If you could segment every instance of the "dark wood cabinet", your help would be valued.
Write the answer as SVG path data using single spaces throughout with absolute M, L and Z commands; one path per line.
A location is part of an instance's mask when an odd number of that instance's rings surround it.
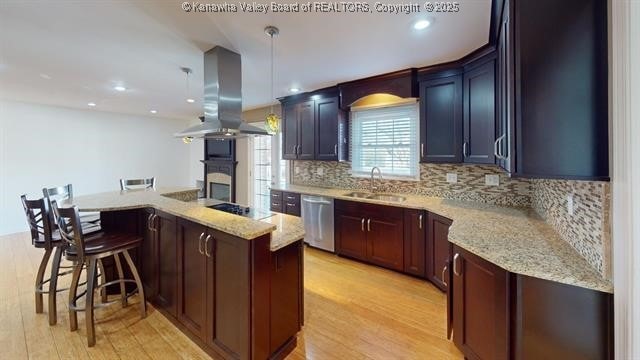
M 519 176 L 534 177 L 609 180 L 608 109 L 608 51 L 607 2 L 598 0 L 570 0 L 558 2 L 552 0 L 530 1 L 512 1 L 508 2 L 513 12 L 515 64 L 516 167 L 515 172 Z M 549 12 L 549 6 L 553 6 L 555 11 Z
M 447 277 L 449 269 L 448 261 L 451 257 L 451 245 L 448 240 L 448 232 L 452 221 L 436 214 L 429 213 L 427 217 L 427 221 L 426 260 L 426 276 L 435 286 L 446 292 L 448 285 Z
M 178 279 L 178 308 L 177 317 L 180 322 L 201 339 L 205 339 L 207 328 L 207 285 L 215 279 L 208 278 L 208 270 L 210 266 L 209 249 L 205 255 L 205 242 L 207 235 L 207 227 L 181 219 L 178 223 L 178 268 L 180 275 Z
M 428 229 L 427 212 L 423 210 L 409 209 L 404 209 L 404 272 L 419 277 L 425 277 L 426 255 L 426 237 Z
M 448 300 L 453 302 L 453 341 L 468 359 L 509 359 L 509 325 L 508 288 L 509 280 L 507 271 L 470 253 L 459 247 L 454 246 L 452 263 L 453 271 L 453 295 Z
M 154 231 L 152 227 L 151 221 L 155 212 L 155 210 L 151 208 L 139 210 L 139 226 L 143 239 L 140 248 L 139 262 L 140 264 L 140 275 L 144 286 L 145 296 L 148 301 L 152 301 L 157 295 L 157 289 L 158 263 L 156 253 L 157 255 L 157 243 Z
M 420 141 L 421 161 L 436 163 L 440 162 L 453 163 L 462 162 L 462 138 L 463 134 L 462 95 L 462 75 L 455 75 L 446 77 L 420 81 Z
M 300 194 L 289 192 L 282 192 L 283 199 L 282 203 L 283 203 L 283 212 L 286 214 L 301 217 L 301 203 Z
M 270 190 L 270 210 L 273 211 L 282 213 L 283 211 L 283 192 L 281 191 L 274 190 Z
M 339 97 L 326 98 L 315 102 L 316 120 L 315 137 L 316 135 L 316 142 L 315 160 L 324 160 L 337 161 L 339 153 L 339 144 L 340 140 L 339 133 L 339 128 L 342 114 L 339 108 Z
M 404 267 L 404 228 L 403 209 L 394 207 L 345 201 L 341 200 L 335 200 L 335 228 L 336 250 L 338 254 L 354 258 L 394 270 L 403 271 Z
M 319 90 L 313 93 L 307 93 L 281 98 L 283 118 L 283 159 L 296 160 L 345 160 L 345 156 L 347 144 L 346 139 L 346 115 L 340 108 L 340 100 L 337 87 Z
M 298 284 L 302 285 L 302 261 L 301 263 L 303 249 L 301 243 L 295 243 L 273 253 L 271 257 L 271 273 L 272 285 L 270 295 L 270 300 L 272 304 L 279 304 L 271 307 L 271 329 L 270 346 L 271 352 L 276 351 L 280 346 L 288 341 L 291 335 L 297 333 L 301 327 L 301 318 L 295 314 L 301 314 L 303 309 L 303 299 L 297 288 L 290 284 Z
M 491 61 L 475 66 L 464 73 L 463 82 L 463 161 L 468 163 L 495 164 L 494 150 L 496 117 L 495 116 L 495 61 Z
M 505 0 L 497 45 L 497 61 L 496 88 L 497 101 L 496 124 L 496 139 L 494 145 L 496 160 L 496 164 L 510 173 L 515 170 L 514 141 L 515 117 L 514 112 L 515 108 L 514 89 L 514 61 L 513 38 L 513 30 L 509 0 Z
M 156 255 L 158 260 L 157 269 L 158 269 L 156 302 L 158 306 L 172 314 L 176 314 L 178 297 L 177 290 L 178 273 L 177 264 L 177 249 L 176 232 L 177 220 L 175 216 L 156 210 L 156 216 L 152 225 L 154 229 L 156 237 L 157 250 Z

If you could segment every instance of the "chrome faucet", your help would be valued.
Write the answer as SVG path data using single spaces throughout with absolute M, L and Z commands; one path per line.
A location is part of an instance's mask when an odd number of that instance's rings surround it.
M 381 171 L 378 167 L 374 167 L 371 169 L 370 184 L 370 188 L 371 192 L 375 192 L 376 188 L 374 185 L 374 173 L 376 169 L 378 173 L 378 179 L 381 180 L 382 180 L 382 175 Z

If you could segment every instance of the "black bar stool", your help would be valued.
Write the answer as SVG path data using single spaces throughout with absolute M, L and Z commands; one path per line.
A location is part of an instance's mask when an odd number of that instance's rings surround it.
M 44 254 L 38 269 L 35 282 L 35 297 L 36 313 L 43 313 L 43 294 L 48 293 L 48 304 L 49 324 L 54 326 L 57 322 L 56 294 L 67 289 L 57 289 L 57 281 L 59 276 L 63 276 L 72 273 L 71 269 L 60 273 L 60 269 L 68 269 L 73 267 L 60 265 L 63 252 L 66 246 L 59 233 L 54 227 L 50 220 L 50 211 L 47 203 L 44 199 L 34 200 L 27 200 L 26 195 L 22 195 L 21 199 L 29 227 L 33 245 L 37 248 L 41 248 L 45 250 Z M 44 280 L 44 274 L 52 252 L 54 256 L 49 278 Z M 48 283 L 48 289 L 44 290 L 44 286 Z
M 87 330 L 88 346 L 95 346 L 95 335 L 94 308 L 111 305 L 119 301 L 106 302 L 102 304 L 94 305 L 94 291 L 116 284 L 120 284 L 121 295 L 119 300 L 123 307 L 127 305 L 127 299 L 137 292 L 140 297 L 140 309 L 142 318 L 146 318 L 146 306 L 143 287 L 136 267 L 129 254 L 128 250 L 140 245 L 142 237 L 134 234 L 101 232 L 89 235 L 85 238 L 82 229 L 78 208 L 74 206 L 69 208 L 59 208 L 54 201 L 53 208 L 61 237 L 68 245 L 66 252 L 67 259 L 75 261 L 76 265 L 73 270 L 72 282 L 69 291 L 69 305 L 70 327 L 71 331 L 77 330 L 77 311 L 85 311 L 85 319 Z M 96 286 L 97 266 L 99 260 L 113 255 L 119 278 Z M 78 286 L 83 264 L 86 264 L 87 274 L 87 287 L 85 292 L 78 294 Z M 129 267 L 134 279 L 125 279 L 119 255 L 123 256 Z M 125 286 L 126 282 L 136 283 L 136 289 L 127 295 Z M 86 295 L 84 308 L 79 307 L 77 303 L 78 299 Z

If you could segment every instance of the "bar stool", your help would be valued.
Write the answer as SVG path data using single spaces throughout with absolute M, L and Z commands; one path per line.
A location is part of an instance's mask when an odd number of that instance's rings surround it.
M 120 179 L 120 186 L 121 190 L 129 190 L 137 188 L 140 189 L 146 189 L 151 188 L 155 189 L 156 183 L 155 177 L 144 179 Z
M 26 195 L 21 195 L 21 199 L 29 227 L 33 245 L 37 248 L 43 248 L 45 252 L 39 266 L 36 277 L 35 284 L 35 297 L 36 313 L 43 313 L 43 294 L 48 293 L 48 302 L 49 324 L 54 326 L 57 322 L 56 294 L 67 289 L 57 289 L 57 281 L 59 276 L 63 276 L 72 273 L 71 269 L 60 273 L 60 269 L 67 269 L 73 267 L 60 265 L 63 252 L 66 246 L 59 233 L 52 225 L 50 221 L 50 211 L 47 203 L 44 199 L 34 200 L 27 200 Z M 53 259 L 53 263 L 50 270 L 50 277 L 44 280 L 44 274 L 52 252 L 54 253 Z M 45 291 L 44 287 L 48 282 L 48 289 Z
M 44 197 L 48 203 L 49 209 L 52 209 L 52 201 L 68 200 L 73 198 L 73 188 L 71 183 L 63 186 L 42 189 Z M 100 221 L 100 213 L 90 212 L 92 213 L 84 213 L 81 215 L 81 219 L 85 233 L 101 230 Z
M 72 280 L 69 292 L 69 306 L 70 328 L 71 332 L 77 330 L 77 311 L 85 311 L 85 319 L 87 330 L 88 347 L 95 346 L 95 336 L 94 309 L 114 304 L 117 300 L 100 304 L 94 305 L 94 291 L 116 284 L 120 284 L 120 302 L 124 308 L 127 303 L 127 299 L 137 292 L 140 297 L 140 310 L 142 319 L 146 317 L 146 305 L 142 283 L 136 267 L 127 251 L 140 245 L 142 237 L 133 234 L 101 232 L 85 237 L 82 230 L 78 208 L 74 206 L 69 208 L 59 208 L 54 201 L 53 207 L 54 213 L 62 239 L 67 243 L 66 258 L 77 262 L 73 270 Z M 119 279 L 96 285 L 96 274 L 98 261 L 113 255 Z M 78 294 L 78 286 L 83 264 L 86 264 L 87 274 L 87 287 L 85 292 Z M 134 279 L 125 279 L 119 256 L 123 256 L 129 267 Z M 136 289 L 127 295 L 125 286 L 126 282 L 136 283 Z M 77 300 L 86 295 L 84 308 L 77 305 Z

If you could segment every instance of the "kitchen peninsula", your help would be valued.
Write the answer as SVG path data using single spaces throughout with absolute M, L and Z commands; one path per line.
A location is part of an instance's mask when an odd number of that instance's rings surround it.
M 76 197 L 62 204 L 63 206 L 76 205 L 80 211 L 100 212 L 102 228 L 106 230 L 133 232 L 143 236 L 143 244 L 135 253 L 145 289 L 145 297 L 157 309 L 209 354 L 215 357 L 247 359 L 283 358 L 295 347 L 297 334 L 303 322 L 303 303 L 302 240 L 304 232 L 300 219 L 289 215 L 275 214 L 260 221 L 210 209 L 211 200 L 196 200 L 198 190 L 187 188 L 167 189 L 110 192 Z M 114 270 L 113 266 L 105 262 L 105 270 L 108 280 Z

